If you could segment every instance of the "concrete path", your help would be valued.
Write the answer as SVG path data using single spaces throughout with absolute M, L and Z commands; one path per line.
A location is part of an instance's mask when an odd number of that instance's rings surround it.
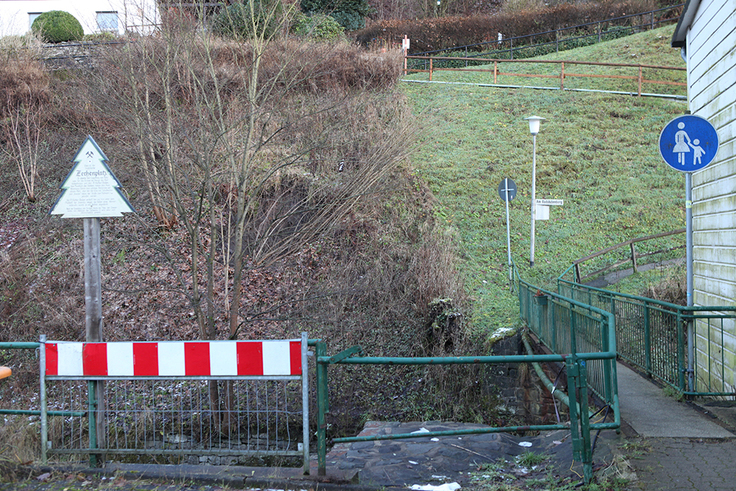
M 687 403 L 677 401 L 672 397 L 667 396 L 662 389 L 647 379 L 618 362 L 617 369 L 621 418 L 641 437 L 717 438 L 733 438 L 735 435 Z

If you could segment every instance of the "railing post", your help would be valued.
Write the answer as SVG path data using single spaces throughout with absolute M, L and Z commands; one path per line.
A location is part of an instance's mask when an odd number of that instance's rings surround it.
M 590 423 L 588 411 L 587 378 L 586 360 L 579 360 L 579 375 L 578 379 L 580 399 L 580 416 L 582 447 L 582 458 L 584 477 L 584 481 L 587 485 L 592 479 L 592 454 L 590 434 Z
M 598 43 L 602 42 L 601 41 L 601 37 L 602 25 L 599 21 L 598 26 Z
M 317 422 L 318 427 L 317 432 L 318 476 L 326 476 L 326 412 L 329 411 L 329 405 L 327 389 L 327 365 L 319 361 L 321 356 L 326 356 L 326 344 L 322 341 L 318 341 L 316 345 L 316 370 L 317 402 L 318 415 Z
M 307 356 L 308 358 L 308 334 L 302 331 L 301 338 L 301 347 L 302 397 L 302 420 L 303 460 L 303 471 L 305 475 L 310 474 L 310 466 L 309 449 L 310 445 L 309 416 L 309 378 Z
M 638 84 L 638 96 L 641 97 L 642 93 L 642 67 L 643 66 L 639 65 Z
M 633 272 L 637 274 L 638 270 L 636 258 L 636 253 L 635 244 L 633 241 L 630 245 L 631 253 L 631 257 L 633 268 Z
M 433 71 L 433 58 L 430 58 L 429 63 L 429 79 L 430 83 L 432 81 Z
M 40 337 L 39 355 L 40 363 L 40 402 L 41 406 L 40 410 L 41 426 L 41 450 L 42 464 L 47 464 L 48 438 L 48 421 L 47 406 L 46 385 L 46 381 L 45 377 L 46 373 L 46 352 L 45 347 L 46 339 L 46 335 L 42 334 Z
M 494 61 L 494 84 L 497 84 L 497 77 L 498 71 L 497 67 L 498 65 L 498 61 Z
M 89 459 L 89 465 L 93 468 L 98 466 L 98 454 L 90 452 L 98 448 L 97 441 L 97 411 L 98 407 L 97 392 L 97 382 L 89 380 L 88 383 L 88 406 L 89 446 L 90 450 Z
M 650 314 L 649 303 L 645 300 L 643 304 L 644 310 L 644 325 L 645 347 L 645 369 L 648 376 L 652 377 L 651 354 L 651 335 Z

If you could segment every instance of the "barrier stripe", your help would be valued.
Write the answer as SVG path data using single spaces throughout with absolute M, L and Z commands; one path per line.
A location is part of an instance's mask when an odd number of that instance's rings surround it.
M 50 341 L 46 343 L 46 376 L 117 376 L 121 377 L 150 376 L 278 376 L 301 375 L 301 342 L 297 340 L 260 341 L 200 341 L 132 342 L 90 343 Z

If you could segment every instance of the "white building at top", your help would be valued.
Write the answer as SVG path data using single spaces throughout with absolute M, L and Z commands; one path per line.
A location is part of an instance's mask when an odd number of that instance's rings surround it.
M 92 34 L 106 31 L 116 33 L 121 35 L 127 32 L 146 34 L 154 30 L 160 22 L 159 10 L 156 0 L 0 0 L 0 37 L 11 35 L 23 35 L 30 31 L 30 27 L 36 17 L 45 12 L 55 10 L 65 11 L 77 18 L 82 26 L 85 34 Z

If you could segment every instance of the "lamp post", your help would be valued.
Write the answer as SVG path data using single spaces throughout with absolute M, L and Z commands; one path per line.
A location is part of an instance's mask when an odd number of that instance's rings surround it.
M 536 178 L 536 137 L 539 132 L 541 121 L 547 119 L 537 116 L 530 116 L 532 117 L 525 118 L 529 123 L 530 132 L 533 138 L 533 158 L 532 175 L 531 198 L 531 226 L 530 267 L 534 266 L 535 248 L 535 229 L 536 207 L 535 184 Z

